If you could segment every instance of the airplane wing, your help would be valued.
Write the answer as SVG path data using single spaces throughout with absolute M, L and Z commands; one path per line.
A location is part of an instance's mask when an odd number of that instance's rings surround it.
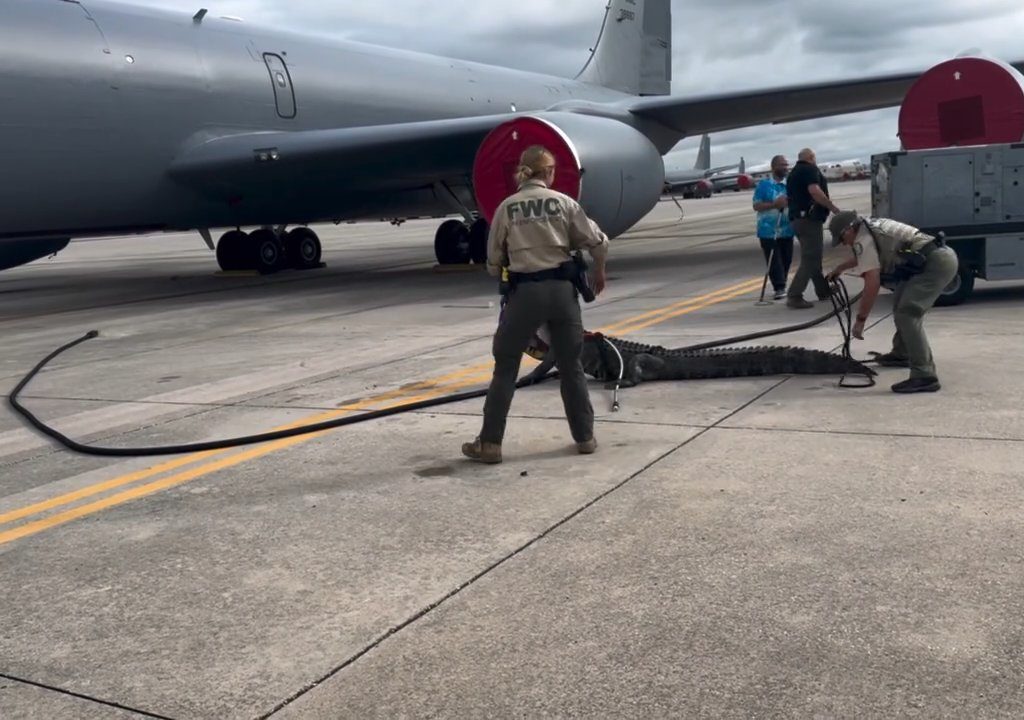
M 690 136 L 770 123 L 776 124 L 895 106 L 899 105 L 921 72 L 839 82 L 832 81 L 812 84 L 700 96 L 666 96 L 643 98 L 629 103 L 628 108 L 634 115 L 655 121 L 667 127 Z
M 293 188 L 308 192 L 311 187 L 321 187 L 332 193 L 394 191 L 424 187 L 440 181 L 467 178 L 478 147 L 488 132 L 512 116 L 502 115 L 339 129 L 300 131 L 240 133 L 201 140 L 185 149 L 171 164 L 169 172 L 172 177 L 208 195 L 225 198 L 244 186 L 250 195 L 262 190 L 279 194 Z

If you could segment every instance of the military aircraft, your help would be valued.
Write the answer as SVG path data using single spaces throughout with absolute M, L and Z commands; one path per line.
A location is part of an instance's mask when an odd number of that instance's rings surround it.
M 351 42 L 260 28 L 198 8 L 192 15 L 97 0 L 0 0 L 0 86 L 4 179 L 0 197 L 0 266 L 55 252 L 72 237 L 197 230 L 213 250 L 212 229 L 226 229 L 214 248 L 221 268 L 272 271 L 284 266 L 317 267 L 322 248 L 309 223 L 462 216 L 439 225 L 434 249 L 441 264 L 483 259 L 488 216 L 511 188 L 511 177 L 517 155 L 528 143 L 546 143 L 560 161 L 556 187 L 576 197 L 612 238 L 631 227 L 656 205 L 664 183 L 663 157 L 682 137 L 752 125 L 792 121 L 897 105 L 917 73 L 691 97 L 670 96 L 672 48 L 670 0 L 609 0 L 597 43 L 578 76 L 568 79 Z
M 730 173 L 720 173 L 713 175 L 710 179 L 715 192 L 723 192 L 727 190 L 739 191 L 753 188 L 754 181 L 751 175 L 747 172 L 745 159 L 741 156 L 736 172 Z
M 704 134 L 701 139 L 696 161 L 692 168 L 683 167 L 680 152 L 670 152 L 663 157 L 665 175 L 664 192 L 673 195 L 680 195 L 685 198 L 702 197 L 709 197 L 714 193 L 716 188 L 712 178 L 722 180 L 742 174 L 742 157 L 740 165 L 730 165 L 711 168 L 711 143 L 709 134 Z M 738 173 L 726 173 L 725 171 L 739 167 Z
M 841 181 L 861 179 L 866 179 L 869 175 L 869 169 L 867 164 L 858 159 L 850 159 L 846 160 L 818 162 L 818 165 L 822 172 L 829 181 Z

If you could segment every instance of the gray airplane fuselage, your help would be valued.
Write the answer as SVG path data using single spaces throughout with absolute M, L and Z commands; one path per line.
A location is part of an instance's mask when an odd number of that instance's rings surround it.
M 561 78 L 349 42 L 252 28 L 243 22 L 209 16 L 196 23 L 187 15 L 90 0 L 0 0 L 0 82 L 3 189 L 0 193 L 0 238 L 61 237 L 261 224 L 269 218 L 281 223 L 444 215 L 452 212 L 429 188 L 397 194 L 340 192 L 329 217 L 289 218 L 289 206 L 261 207 L 259 216 L 245 217 L 238 209 L 209 198 L 171 178 L 167 170 L 180 152 L 212 138 L 235 133 L 343 128 L 541 110 L 566 101 L 614 102 L 631 96 L 605 88 Z

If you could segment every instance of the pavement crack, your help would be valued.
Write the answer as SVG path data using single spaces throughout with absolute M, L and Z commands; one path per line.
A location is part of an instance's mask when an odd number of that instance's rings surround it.
M 656 427 L 690 428 L 707 429 L 707 425 L 692 423 L 681 422 L 649 421 L 596 416 L 594 422 L 609 425 L 622 425 Z M 411 411 L 411 414 L 423 415 L 427 416 L 440 415 L 455 417 L 479 417 L 481 412 L 442 411 L 426 409 Z M 511 413 L 507 416 L 511 419 L 532 420 L 549 420 L 553 421 L 564 420 L 564 417 L 551 415 L 549 416 Z
M 325 682 L 331 679 L 383 644 L 387 640 L 409 627 L 511 560 L 515 558 L 637 478 L 652 468 L 732 417 L 754 404 L 789 380 L 788 376 L 761 392 L 711 425 L 705 426 L 691 437 L 677 444 L 624 479 L 579 507 L 534 537 L 491 564 L 443 596 L 400 623 L 392 627 L 359 651 L 318 679 L 308 684 L 280 702 L 265 714 L 258 716 L 256 720 L 267 720 Z
M 719 426 L 717 429 L 736 431 L 751 431 L 775 433 L 791 433 L 840 436 L 892 438 L 896 437 L 912 439 L 939 440 L 955 440 L 962 441 L 985 442 L 1024 443 L 1024 438 L 987 436 L 971 436 L 963 435 L 915 433 L 892 431 L 878 432 L 850 430 L 822 430 L 806 428 L 773 428 L 738 425 Z
M 143 710 L 112 701 L 105 700 L 54 686 L 26 679 L 6 673 L 0 671 L 0 678 L 24 685 L 71 697 L 88 702 L 113 708 L 148 718 L 154 718 L 158 720 L 176 720 L 171 717 Z

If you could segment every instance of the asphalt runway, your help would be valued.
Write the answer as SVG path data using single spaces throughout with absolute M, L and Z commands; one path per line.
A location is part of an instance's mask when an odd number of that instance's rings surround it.
M 874 389 L 840 389 L 828 375 L 652 383 L 621 391 L 622 411 L 610 412 L 610 391 L 591 383 L 600 447 L 596 456 L 576 456 L 554 382 L 516 393 L 501 466 L 472 465 L 458 451 L 479 430 L 481 399 L 246 448 L 148 459 L 105 459 L 71 454 L 29 430 L 6 407 L 0 416 L 0 718 L 789 717 L 1019 718 L 1024 715 L 1023 364 L 1019 344 L 1024 284 L 981 282 L 968 304 L 935 310 L 926 321 L 944 388 L 935 395 L 898 396 L 888 391 L 907 371 L 883 369 Z M 118 447 L 196 442 L 259 432 L 486 386 L 497 310 L 496 282 L 478 268 L 438 271 L 432 258 L 433 221 L 320 227 L 326 269 L 270 276 L 218 273 L 213 255 L 195 234 L 76 241 L 58 257 L 0 273 L 0 382 L 5 394 L 47 352 L 93 328 L 102 335 L 59 358 L 26 392 L 25 403 L 76 439 Z M 609 290 L 583 312 L 588 329 L 672 347 L 790 324 L 828 311 L 756 305 L 764 267 L 747 192 L 683 202 L 685 216 L 669 201 L 612 246 Z M 854 355 L 889 349 L 891 296 L 884 292 Z M 842 340 L 834 322 L 777 340 L 830 351 Z M 868 211 L 868 184 L 833 185 L 840 207 Z

